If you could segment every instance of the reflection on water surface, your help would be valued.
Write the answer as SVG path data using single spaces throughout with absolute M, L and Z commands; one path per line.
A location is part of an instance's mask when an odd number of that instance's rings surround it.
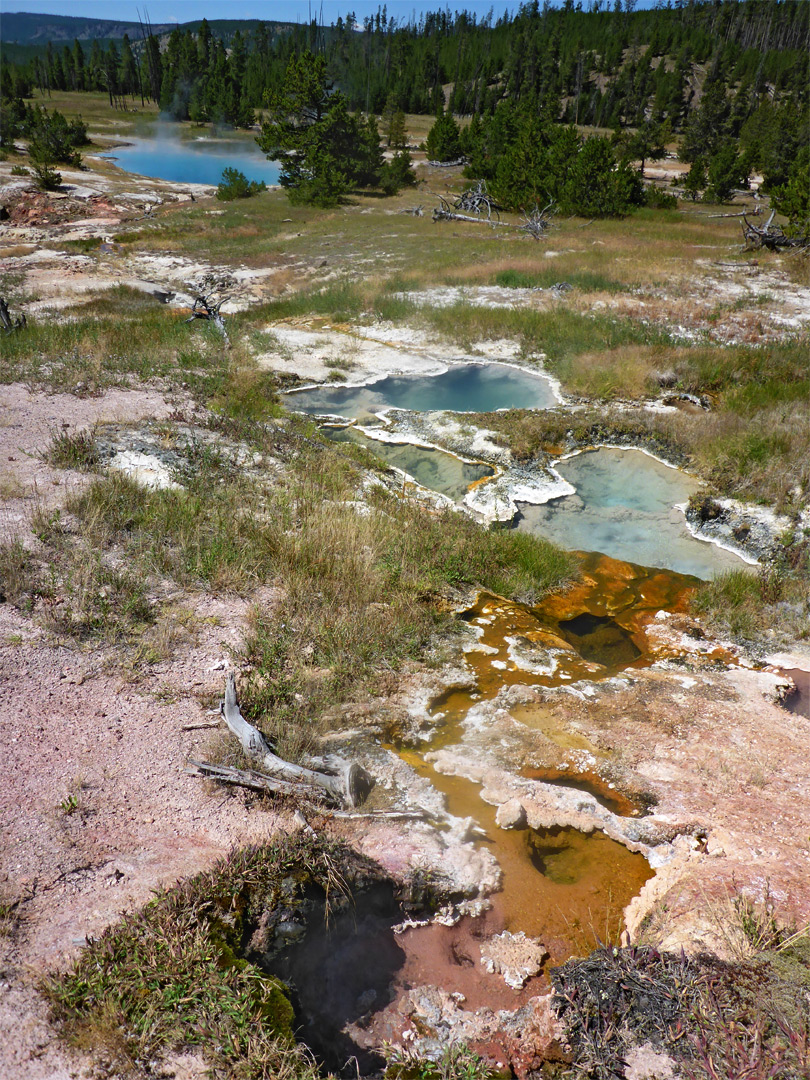
M 368 385 L 358 386 L 324 386 L 288 393 L 286 401 L 290 408 L 308 413 L 361 418 L 377 414 L 384 408 L 393 407 L 421 412 L 435 411 L 486 412 L 509 408 L 546 409 L 558 403 L 548 378 L 506 364 L 455 364 L 445 372 L 431 376 L 408 375 L 390 376 Z

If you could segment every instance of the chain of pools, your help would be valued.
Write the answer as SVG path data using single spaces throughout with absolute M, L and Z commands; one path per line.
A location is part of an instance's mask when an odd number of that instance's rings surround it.
M 493 700 L 504 686 L 517 685 L 554 688 L 603 679 L 651 662 L 643 626 L 660 610 L 677 611 L 699 578 L 742 563 L 734 554 L 693 538 L 677 505 L 699 488 L 699 482 L 641 452 L 604 449 L 554 464 L 561 478 L 573 483 L 577 494 L 536 506 L 521 504 L 517 527 L 548 537 L 568 548 L 601 548 L 615 558 L 593 553 L 583 556 L 581 584 L 532 608 L 485 593 L 462 618 L 477 630 L 480 646 L 466 655 L 476 686 L 471 690 L 452 690 L 433 703 L 431 712 L 438 725 L 433 740 L 419 750 L 396 746 L 397 753 L 444 795 L 451 816 L 475 819 L 502 870 L 503 888 L 494 900 L 503 928 L 541 937 L 555 963 L 594 944 L 596 938 L 615 937 L 625 907 L 653 873 L 646 859 L 600 831 L 504 829 L 496 823 L 496 808 L 481 800 L 479 783 L 442 771 L 441 750 L 465 743 L 465 721 L 479 703 Z M 443 409 L 547 408 L 558 403 L 547 377 L 506 365 L 459 365 L 440 375 L 389 377 L 368 385 L 315 387 L 292 395 L 301 411 L 334 415 L 322 430 L 333 440 L 363 445 L 415 483 L 458 504 L 472 488 L 487 484 L 495 470 L 430 446 L 375 438 L 372 431 L 355 427 L 348 418 L 383 418 L 390 407 L 420 411 Z M 593 744 L 553 720 L 554 710 L 539 704 L 510 709 L 513 720 L 544 735 L 559 747 L 559 761 L 553 766 L 523 778 L 586 792 L 618 817 L 638 815 L 642 810 L 601 778 L 598 762 L 606 757 Z M 574 765 L 573 750 L 586 751 L 590 766 Z M 645 563 L 668 567 L 651 570 Z
M 538 829 L 519 821 L 502 828 L 496 807 L 481 797 L 490 760 L 487 747 L 475 740 L 489 721 L 475 712 L 510 686 L 548 689 L 552 698 L 565 686 L 574 689 L 659 660 L 648 645 L 644 627 L 661 611 L 681 612 L 698 579 L 741 562 L 734 555 L 692 538 L 675 503 L 686 500 L 699 483 L 636 450 L 635 456 L 618 451 L 577 461 L 559 477 L 573 482 L 578 494 L 538 508 L 522 504 L 518 525 L 574 549 L 601 546 L 617 558 L 591 551 L 582 555 L 578 583 L 532 608 L 485 592 L 460 616 L 475 632 L 477 643 L 465 653 L 471 685 L 449 689 L 429 706 L 436 730 L 427 745 L 389 747 L 444 796 L 448 816 L 475 822 L 478 845 L 489 849 L 501 869 L 501 886 L 483 917 L 463 919 L 453 928 L 435 924 L 400 935 L 404 963 L 391 987 L 393 998 L 425 983 L 446 987 L 469 1007 L 515 1008 L 537 990 L 538 977 L 529 977 L 521 991 L 508 988 L 476 961 L 480 941 L 504 931 L 540 940 L 547 955 L 546 967 L 589 952 L 601 941 L 617 942 L 627 906 L 654 872 L 646 858 L 595 827 L 590 833 L 566 826 Z M 459 505 L 472 488 L 488 483 L 495 470 L 432 447 L 370 438 L 372 431 L 341 426 L 336 413 L 356 419 L 390 405 L 420 410 L 437 409 L 430 392 L 474 394 L 476 409 L 514 406 L 544 408 L 553 403 L 547 386 L 532 374 L 507 368 L 506 399 L 491 403 L 496 386 L 494 366 L 457 368 L 443 377 L 386 379 L 369 387 L 325 388 L 295 394 L 303 411 L 332 414 L 331 438 L 363 444 L 415 483 Z M 508 707 L 510 718 L 527 731 L 537 731 L 555 751 L 539 765 L 517 766 L 515 774 L 526 784 L 584 793 L 616 820 L 644 816 L 645 806 L 609 782 L 611 754 L 568 725 L 550 700 Z M 480 756 L 476 775 L 468 775 L 451 759 L 459 751 Z M 652 534 L 661 554 L 647 558 L 650 547 L 633 548 L 644 534 Z M 384 1010 L 366 1031 L 366 1039 L 387 1030 Z M 444 397 L 440 408 L 460 407 Z M 662 563 L 667 570 L 639 564 Z

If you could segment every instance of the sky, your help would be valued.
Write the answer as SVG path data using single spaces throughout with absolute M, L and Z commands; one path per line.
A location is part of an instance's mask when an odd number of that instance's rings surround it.
M 138 9 L 143 13 L 145 7 L 153 23 L 189 21 L 200 18 L 257 18 L 271 20 L 307 21 L 310 10 L 308 0 L 116 0 L 115 4 L 107 0 L 0 0 L 0 12 L 29 12 L 123 20 L 138 20 Z M 467 9 L 483 16 L 493 7 L 496 19 L 506 10 L 512 10 L 519 6 L 519 0 L 493 2 L 489 0 L 463 0 L 445 5 L 441 0 L 387 0 L 387 15 L 405 23 L 416 13 L 449 7 L 451 11 Z M 361 22 L 364 15 L 375 13 L 382 3 L 377 0 L 312 0 L 312 15 L 320 18 L 321 2 L 324 22 L 331 23 L 340 15 L 353 11 Z M 555 7 L 562 0 L 551 0 Z

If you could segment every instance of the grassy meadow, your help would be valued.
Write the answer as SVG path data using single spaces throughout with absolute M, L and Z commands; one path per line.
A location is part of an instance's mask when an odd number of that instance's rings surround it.
M 275 376 L 259 369 L 254 357 L 266 329 L 278 321 L 345 326 L 383 322 L 416 326 L 461 349 L 499 337 L 513 340 L 527 363 L 541 362 L 586 411 L 575 420 L 580 430 L 650 439 L 708 482 L 711 492 L 766 504 L 795 517 L 810 494 L 810 379 L 807 372 L 808 334 L 789 330 L 775 333 L 762 312 L 771 304 L 775 285 L 807 282 L 807 261 L 764 252 L 742 253 L 738 219 L 712 216 L 725 208 L 682 203 L 677 210 L 642 210 L 623 220 L 557 219 L 540 243 L 509 228 L 430 220 L 436 192 L 451 195 L 467 185 L 457 169 L 441 170 L 418 164 L 419 187 L 386 199 L 360 193 L 334 210 L 292 206 L 280 189 L 228 204 L 207 198 L 179 205 L 165 204 L 148 217 L 118 227 L 113 254 L 100 252 L 96 241 L 54 242 L 53 247 L 94 259 L 99 273 L 131 256 L 168 255 L 205 262 L 224 273 L 237 268 L 270 268 L 263 301 L 228 319 L 230 349 L 210 325 L 186 326 L 183 314 L 123 285 L 99 291 L 58 319 L 31 318 L 27 331 L 5 339 L 2 381 L 89 395 L 111 386 L 155 386 L 192 402 L 212 419 L 238 424 L 251 440 L 262 423 L 279 415 Z M 514 411 L 485 417 L 521 461 L 558 446 L 571 418 L 565 413 L 533 414 Z M 46 102 L 69 116 L 82 114 L 93 136 L 127 135 L 156 116 L 152 108 L 113 112 L 104 96 L 61 93 Z M 463 290 L 495 285 L 507 298 L 513 289 L 547 290 L 561 280 L 573 286 L 563 299 L 541 291 L 539 304 L 484 307 Z M 709 409 L 655 413 L 632 407 L 665 391 L 703 398 Z M 457 301 L 445 307 L 420 306 L 414 293 L 451 286 L 460 290 Z M 21 275 L 7 269 L 1 285 L 11 304 L 31 299 Z M 808 570 L 804 537 L 797 531 L 787 572 L 802 575 Z M 426 135 L 425 118 L 410 118 L 412 143 Z M 752 274 L 763 276 L 762 288 L 740 288 Z M 401 213 L 418 205 L 426 210 L 422 217 Z M 228 499 L 243 497 L 230 485 Z

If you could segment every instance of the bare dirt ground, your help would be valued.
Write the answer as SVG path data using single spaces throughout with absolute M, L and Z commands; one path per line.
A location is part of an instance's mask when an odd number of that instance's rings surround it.
M 241 639 L 248 603 L 237 598 L 183 597 L 191 630 L 174 638 L 170 659 L 133 671 L 113 650 L 56 644 L 31 618 L 6 604 L 0 605 L 0 718 L 7 781 L 0 794 L 2 849 L 1 889 L 5 902 L 17 902 L 1 940 L 3 993 L 0 1003 L 0 1069 L 8 1077 L 79 1076 L 83 1062 L 64 1056 L 44 1018 L 44 1006 L 33 987 L 43 972 L 63 966 L 87 938 L 97 934 L 124 910 L 142 905 L 156 888 L 193 873 L 236 845 L 262 840 L 289 824 L 284 816 L 227 792 L 213 799 L 202 783 L 184 773 L 185 758 L 202 752 L 218 722 L 206 707 L 223 686 L 223 673 Z M 155 393 L 111 391 L 101 398 L 80 400 L 69 396 L 36 394 L 17 386 L 3 389 L 4 425 L 0 430 L 0 453 L 6 485 L 14 483 L 16 495 L 3 503 L 3 539 L 15 532 L 23 537 L 33 508 L 60 505 L 67 485 L 82 483 L 82 476 L 47 467 L 38 457 L 53 430 L 84 428 L 100 420 L 126 420 L 166 414 L 168 407 Z
M 183 596 L 181 617 L 189 632 L 172 633 L 171 659 L 133 669 L 114 650 L 55 643 L 31 617 L 0 603 L 0 727 L 7 780 L 0 793 L 0 892 L 3 902 L 16 905 L 0 938 L 0 1074 L 17 1079 L 83 1076 L 88 1060 L 70 1054 L 56 1041 L 35 985 L 44 972 L 64 967 L 86 939 L 149 899 L 153 890 L 198 871 L 235 846 L 265 840 L 281 828 L 291 828 L 289 817 L 249 798 L 222 792 L 213 798 L 203 782 L 184 773 L 186 757 L 203 754 L 219 723 L 208 707 L 222 689 L 225 672 L 241 642 L 249 602 L 231 597 Z M 85 430 L 99 422 L 122 422 L 165 417 L 172 409 L 158 392 L 111 390 L 96 399 L 44 394 L 16 385 L 1 389 L 0 474 L 6 492 L 0 511 L 2 541 L 20 537 L 31 547 L 38 543 L 29 531 L 32 513 L 60 508 L 67 492 L 86 482 L 86 475 L 48 466 L 40 456 L 55 432 Z M 269 589 L 258 599 L 273 599 Z

